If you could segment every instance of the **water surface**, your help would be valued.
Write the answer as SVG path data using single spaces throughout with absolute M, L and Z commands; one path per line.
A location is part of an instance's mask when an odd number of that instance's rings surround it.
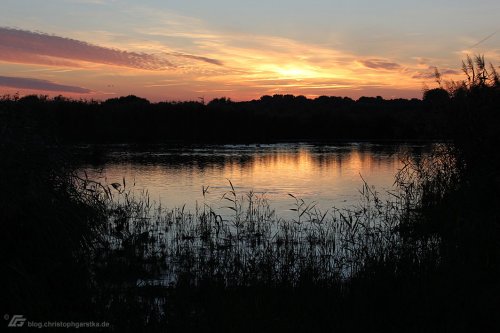
M 412 145 L 355 143 L 336 145 L 296 144 L 287 143 L 264 145 L 220 145 L 176 146 L 166 145 L 144 146 L 115 145 L 109 146 L 100 146 L 98 150 L 99 160 L 91 164 L 85 164 L 82 168 L 92 178 L 111 183 L 116 182 L 121 183 L 125 177 L 127 187 L 137 193 L 147 191 L 150 200 L 169 208 L 180 207 L 186 205 L 186 209 L 193 210 L 204 203 L 223 211 L 231 202 L 221 199 L 224 194 L 231 190 L 229 179 L 238 193 L 244 195 L 250 191 L 267 197 L 278 214 L 284 217 L 293 217 L 295 201 L 289 194 L 308 202 L 315 202 L 318 208 L 325 211 L 333 207 L 342 208 L 354 206 L 359 202 L 363 179 L 383 197 L 394 188 L 394 176 L 402 166 L 402 155 L 408 151 L 417 154 L 425 153 L 428 147 Z M 208 187 L 208 193 L 203 197 L 202 187 Z

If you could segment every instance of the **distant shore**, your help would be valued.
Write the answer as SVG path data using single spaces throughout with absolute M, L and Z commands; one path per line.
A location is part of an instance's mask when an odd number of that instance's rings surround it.
M 451 138 L 447 125 L 450 121 L 450 114 L 434 100 L 400 99 L 386 100 L 379 97 L 364 97 L 354 100 L 349 98 L 321 96 L 315 99 L 309 99 L 303 96 L 284 95 L 264 96 L 258 100 L 235 102 L 225 98 L 214 99 L 207 104 L 192 101 L 152 103 L 145 99 L 135 96 L 120 97 L 101 102 L 69 99 L 61 96 L 52 98 L 32 95 L 23 97 L 5 96 L 0 100 L 0 117 L 8 119 L 15 127 L 24 131 L 37 126 L 43 130 L 36 134 L 56 139 L 60 143 L 229 143 L 323 142 L 379 141 L 384 142 L 442 141 Z

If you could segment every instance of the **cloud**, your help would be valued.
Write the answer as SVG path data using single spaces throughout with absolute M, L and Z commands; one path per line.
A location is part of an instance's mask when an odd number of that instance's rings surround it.
M 2 86 L 20 89 L 40 90 L 47 91 L 52 91 L 72 93 L 87 94 L 93 92 L 90 90 L 85 88 L 74 86 L 64 85 L 45 80 L 30 78 L 14 77 L 4 76 L 0 76 L 0 86 Z
M 216 59 L 200 56 L 193 55 L 189 54 L 185 54 L 176 52 L 172 53 L 170 53 L 170 55 L 178 57 L 180 57 L 201 61 L 212 64 L 220 66 L 223 66 L 223 62 L 220 61 Z
M 132 52 L 99 46 L 77 40 L 36 32 L 0 27 L 0 61 L 41 64 L 46 65 L 58 65 L 79 67 L 78 62 L 86 62 L 146 70 L 162 70 L 175 67 L 170 61 L 165 58 L 152 54 Z
M 428 71 L 424 72 L 418 72 L 413 75 L 412 74 L 412 78 L 417 79 L 436 79 L 435 70 L 436 67 L 430 67 L 429 66 Z M 457 70 L 451 69 L 444 69 L 442 70 L 438 69 L 440 74 L 443 75 L 459 75 L 461 72 Z
M 395 70 L 400 69 L 401 65 L 397 63 L 391 62 L 385 60 L 379 59 L 366 59 L 368 60 L 363 60 L 359 61 L 361 64 L 368 68 L 374 69 Z
M 434 73 L 426 72 L 419 72 L 413 75 L 412 74 L 412 78 L 417 79 L 433 79 L 435 78 L 435 74 Z
M 418 65 L 423 66 L 428 66 L 428 64 L 430 61 L 430 59 L 423 57 L 416 57 L 413 59 L 415 59 Z
M 461 71 L 452 69 L 443 69 L 445 70 L 440 70 L 440 73 L 443 75 L 456 75 L 461 74 Z

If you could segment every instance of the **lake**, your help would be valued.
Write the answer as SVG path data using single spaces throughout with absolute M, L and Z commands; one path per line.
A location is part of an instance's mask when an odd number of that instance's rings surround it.
M 137 195 L 147 192 L 150 200 L 167 208 L 182 207 L 192 211 L 206 202 L 222 214 L 227 214 L 227 208 L 231 203 L 221 197 L 231 189 L 230 180 L 237 193 L 244 196 L 251 191 L 259 195 L 264 195 L 280 217 L 293 218 L 296 213 L 290 209 L 295 208 L 295 201 L 289 194 L 301 199 L 308 203 L 315 203 L 323 212 L 332 208 L 347 208 L 358 205 L 363 180 L 384 198 L 388 196 L 387 192 L 393 190 L 394 176 L 403 165 L 402 158 L 407 153 L 414 155 L 425 154 L 431 150 L 431 145 L 356 143 L 333 144 L 281 143 L 254 145 L 160 145 L 144 146 L 132 145 L 107 145 L 83 147 L 83 151 L 90 152 L 94 162 L 82 164 L 81 171 L 85 170 L 90 178 L 108 183 L 122 183 L 125 177 L 126 187 Z M 209 190 L 203 195 L 202 187 Z

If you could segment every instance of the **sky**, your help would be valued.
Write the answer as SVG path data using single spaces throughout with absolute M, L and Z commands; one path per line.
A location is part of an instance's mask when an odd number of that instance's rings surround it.
M 0 0 L 0 94 L 28 94 L 61 95 L 77 98 L 102 100 L 133 94 L 155 101 L 208 100 L 218 97 L 227 97 L 237 101 L 256 99 L 263 95 L 284 94 L 302 95 L 313 98 L 321 95 L 357 97 L 379 95 L 385 98 L 420 98 L 424 87 L 437 87 L 432 77 L 436 66 L 446 80 L 462 80 L 461 61 L 468 55 L 483 54 L 488 61 L 500 66 L 500 0 L 411 0 L 310 0 L 306 1 L 286 0 L 239 1 L 235 0 L 185 0 L 181 1 L 153 0 L 134 1 L 130 0 Z

